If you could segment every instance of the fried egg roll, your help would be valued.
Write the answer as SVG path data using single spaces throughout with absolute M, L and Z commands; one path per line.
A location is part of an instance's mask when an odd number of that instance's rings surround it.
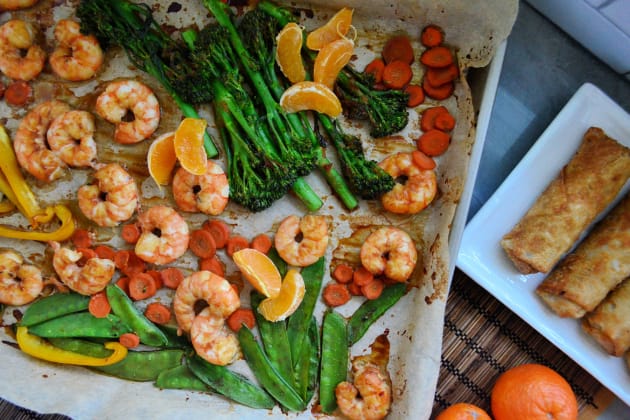
M 535 291 L 549 307 L 562 317 L 578 318 L 591 311 L 604 299 L 609 292 L 630 275 L 630 195 L 626 195 L 604 219 L 600 221 L 590 233 L 543 281 Z
M 609 354 L 620 357 L 630 348 L 630 278 L 625 280 L 615 289 L 598 305 L 594 311 L 587 314 L 582 321 L 582 328 L 602 346 Z
M 576 153 L 511 231 L 502 238 L 501 245 L 518 270 L 525 274 L 539 272 L 548 273 L 578 239 L 583 232 L 594 220 L 614 199 L 630 176 L 630 149 L 606 135 L 601 128 L 592 127 L 587 130 Z

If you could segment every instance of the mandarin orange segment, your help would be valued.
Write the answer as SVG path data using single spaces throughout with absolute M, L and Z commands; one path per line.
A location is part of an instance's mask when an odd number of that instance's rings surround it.
M 318 51 L 327 44 L 341 38 L 347 34 L 352 22 L 353 9 L 345 7 L 340 10 L 326 23 L 308 34 L 306 40 L 306 45 L 309 49 Z
M 338 73 L 350 60 L 353 54 L 354 48 L 354 42 L 346 38 L 341 38 L 330 43 L 324 46 L 318 53 L 315 60 L 313 74 L 314 81 L 326 85 L 328 88 L 333 89 Z
M 232 255 L 233 261 L 240 270 L 245 279 L 249 281 L 255 289 L 264 295 L 270 298 L 274 298 L 279 295 L 281 288 L 282 278 L 277 268 L 271 259 L 265 254 L 253 248 L 245 248 L 236 252 Z
M 280 99 L 280 104 L 285 111 L 290 112 L 297 112 L 305 110 L 312 110 L 326 114 L 333 118 L 341 114 L 342 108 L 341 104 L 334 92 L 325 85 L 321 83 L 310 81 L 305 81 L 294 84 L 285 91 Z
M 162 135 L 153 141 L 148 149 L 147 158 L 147 164 L 150 176 L 159 185 L 168 185 L 170 182 L 172 173 L 177 161 L 177 157 L 175 153 L 174 142 L 174 132 L 170 132 Z
M 291 21 L 280 31 L 276 38 L 277 43 L 276 56 L 276 61 L 281 71 L 291 83 L 296 83 L 305 80 L 306 72 L 301 56 L 301 51 L 303 40 L 303 32 L 299 25 Z
M 207 162 L 207 156 L 203 144 L 203 138 L 207 124 L 204 119 L 196 118 L 184 118 L 175 132 L 173 141 L 176 156 L 179 161 L 181 166 L 187 171 L 195 175 L 202 175 L 206 172 Z
M 303 300 L 305 292 L 305 284 L 300 272 L 294 269 L 290 269 L 285 276 L 280 289 L 278 296 L 274 298 L 268 298 L 262 301 L 258 308 L 259 313 L 267 320 L 273 322 L 282 321 L 295 312 Z

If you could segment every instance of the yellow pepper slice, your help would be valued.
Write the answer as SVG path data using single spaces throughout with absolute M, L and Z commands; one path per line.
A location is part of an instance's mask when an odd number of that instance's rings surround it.
M 63 241 L 71 237 L 75 229 L 75 223 L 71 211 L 64 205 L 59 204 L 52 207 L 48 207 L 44 212 L 39 214 L 36 218 L 38 222 L 43 222 L 50 219 L 55 214 L 62 224 L 57 230 L 49 232 L 35 231 L 25 231 L 13 229 L 0 225 L 0 236 L 10 238 L 31 240 L 44 242 L 53 241 Z
M 27 327 L 18 326 L 16 335 L 17 343 L 22 351 L 34 357 L 39 359 L 57 363 L 86 366 L 107 366 L 118 362 L 125 358 L 128 352 L 127 348 L 116 342 L 106 342 L 103 347 L 114 351 L 111 355 L 104 358 L 100 358 L 88 356 L 61 349 L 54 346 L 42 338 L 28 333 Z
M 2 199 L 0 202 L 0 214 L 6 213 L 11 211 L 15 209 L 15 205 L 8 199 Z

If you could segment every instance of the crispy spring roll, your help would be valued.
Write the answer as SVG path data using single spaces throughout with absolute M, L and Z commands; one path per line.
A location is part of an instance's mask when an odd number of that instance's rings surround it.
M 518 270 L 525 274 L 540 272 L 547 273 L 573 245 L 583 232 L 617 195 L 630 175 L 630 149 L 609 137 L 600 128 L 592 127 L 587 130 L 577 152 L 513 229 L 502 238 L 501 245 Z
M 591 311 L 604 299 L 609 292 L 630 275 L 630 195 L 627 195 L 603 220 L 599 222 L 586 238 L 550 273 L 537 288 L 536 292 L 549 307 L 560 316 L 578 318 Z
M 582 328 L 600 344 L 609 354 L 620 357 L 630 348 L 630 278 L 625 280 L 615 289 L 598 305 L 594 311 L 587 314 L 582 320 Z

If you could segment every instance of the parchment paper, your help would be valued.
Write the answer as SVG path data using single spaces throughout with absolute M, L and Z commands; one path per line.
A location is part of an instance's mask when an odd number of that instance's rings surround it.
M 351 213 L 345 211 L 316 171 L 306 179 L 326 201 L 319 213 L 328 215 L 332 237 L 326 258 L 329 264 L 342 261 L 357 262 L 359 247 L 371 229 L 383 225 L 396 225 L 408 231 L 417 243 L 420 261 L 411 281 L 414 286 L 406 296 L 381 318 L 351 350 L 353 357 L 369 350 L 369 345 L 377 335 L 387 333 L 391 344 L 390 371 L 393 383 L 393 406 L 389 418 L 426 418 L 430 416 L 439 368 L 444 311 L 449 282 L 448 238 L 453 217 L 464 183 L 475 133 L 471 94 L 465 78 L 461 77 L 451 98 L 442 102 L 458 120 L 448 152 L 438 159 L 439 196 L 426 210 L 415 216 L 397 216 L 384 212 L 379 202 L 362 201 L 359 209 Z M 12 346 L 3 344 L 0 348 L 3 371 L 0 396 L 35 411 L 64 413 L 74 418 L 250 418 L 321 417 L 310 412 L 283 414 L 277 406 L 272 412 L 250 409 L 214 395 L 191 392 L 157 389 L 150 383 L 133 383 L 97 374 L 85 369 L 44 363 L 29 357 Z M 315 9 L 315 18 L 303 21 L 307 29 L 314 28 L 344 5 L 355 9 L 353 23 L 358 33 L 355 66 L 359 70 L 380 52 L 388 36 L 404 32 L 412 38 L 417 58 L 422 50 L 419 39 L 421 29 L 428 23 L 438 24 L 445 30 L 447 44 L 456 51 L 462 74 L 471 66 L 480 67 L 488 64 L 498 44 L 507 37 L 517 14 L 517 0 L 493 0 L 480 4 L 463 0 L 443 1 L 333 1 L 297 2 L 299 7 Z M 120 50 L 107 52 L 105 66 L 94 81 L 79 83 L 62 83 L 47 70 L 33 83 L 37 98 L 27 109 L 48 98 L 59 97 L 77 108 L 93 111 L 95 98 L 108 81 L 122 77 L 138 78 L 154 88 L 162 107 L 163 117 L 154 138 L 175 128 L 181 116 L 166 94 L 155 81 L 134 70 Z M 124 161 L 142 189 L 141 208 L 148 208 L 159 203 L 173 203 L 170 188 L 158 189 L 148 175 L 145 162 L 149 140 L 137 146 L 119 146 L 110 142 L 114 127 L 97 117 L 97 139 L 100 161 Z M 287 197 L 261 213 L 250 214 L 232 203 L 221 217 L 233 226 L 234 231 L 250 238 L 261 231 L 273 234 L 279 222 L 289 214 L 304 214 L 304 208 L 295 198 Z M 415 149 L 414 141 L 420 134 L 418 113 L 437 102 L 429 100 L 410 112 L 410 122 L 404 131 L 386 139 L 371 139 L 365 125 L 340 119 L 345 128 L 361 136 L 371 158 L 378 160 L 395 151 Z M 75 170 L 51 185 L 43 185 L 28 177 L 43 204 L 63 199 L 73 206 L 77 187 L 89 181 L 91 170 Z M 53 21 L 73 15 L 73 3 L 41 1 L 35 9 L 12 14 L 37 23 L 44 31 L 49 52 L 54 48 L 52 33 Z M 202 26 L 211 19 L 199 1 L 188 1 L 178 13 L 168 13 L 168 4 L 155 2 L 154 10 L 159 20 L 175 28 L 194 24 Z M 10 241 L 0 238 L 0 247 L 18 248 L 29 261 L 40 265 L 51 274 L 50 251 L 45 244 Z M 20 119 L 26 111 L 7 107 L 3 101 L 0 105 L 0 115 L 10 135 L 14 134 Z M 122 247 L 114 229 L 97 229 L 98 241 Z M 196 259 L 188 253 L 173 265 L 192 270 L 196 268 Z M 204 215 L 185 214 L 190 227 L 197 228 L 208 218 Z M 363 300 L 355 298 L 338 311 L 349 316 Z M 211 133 L 217 138 L 210 108 L 201 108 L 201 114 L 208 120 Z M 21 216 L 2 217 L 1 223 L 26 226 Z M 413 65 L 415 82 L 421 82 L 422 69 L 417 59 Z M 251 376 L 244 361 L 233 364 L 234 369 Z M 238 282 L 240 278 L 228 264 L 228 279 Z M 14 307 L 4 313 L 5 324 L 12 323 Z M 74 203 L 75 216 L 80 223 L 86 223 Z M 320 320 L 325 305 L 319 301 L 316 310 Z M 15 342 L 9 335 L 2 334 L 3 343 Z M 6 12 L 0 18 L 3 23 L 11 16 Z M 247 285 L 240 296 L 249 296 Z M 324 284 L 331 280 L 327 271 Z

